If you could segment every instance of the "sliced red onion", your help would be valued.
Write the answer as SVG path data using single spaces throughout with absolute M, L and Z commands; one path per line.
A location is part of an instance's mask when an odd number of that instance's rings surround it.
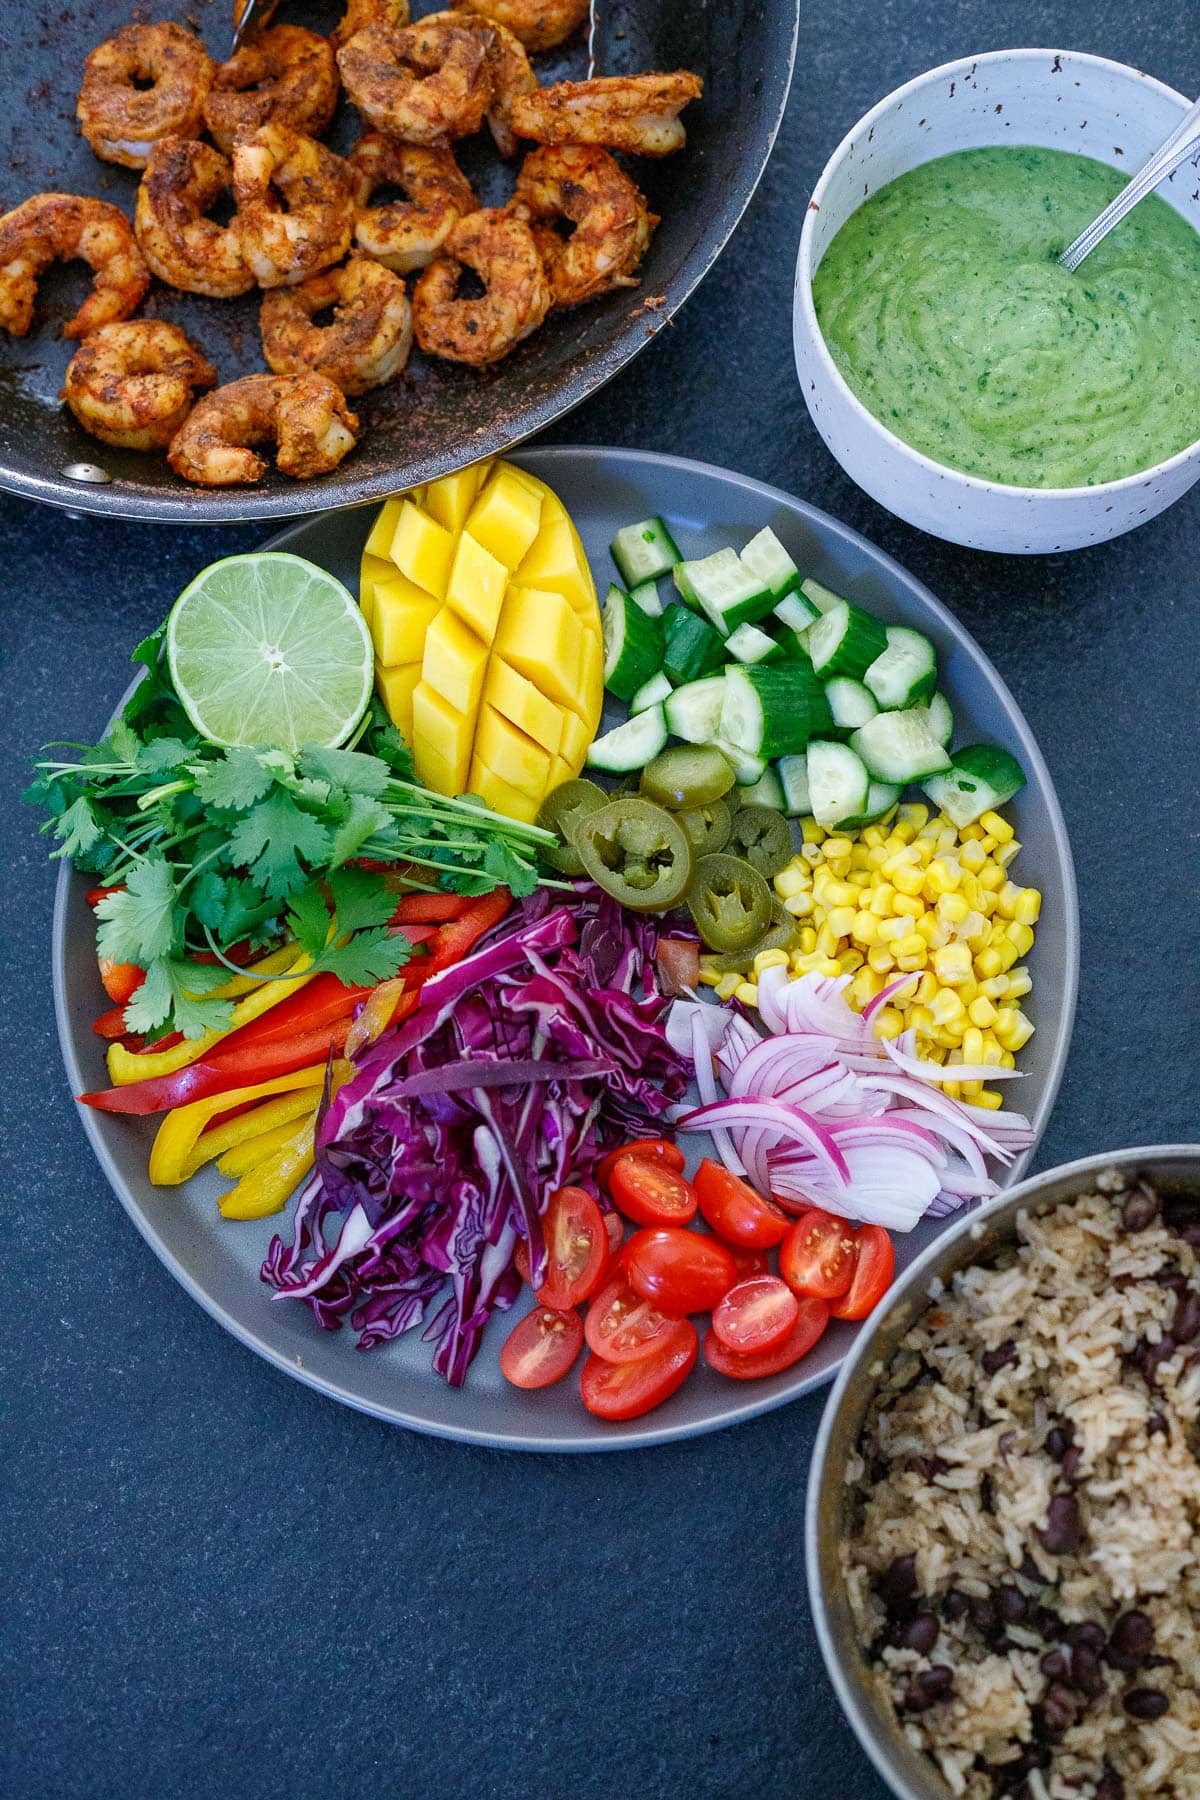
M 863 1087 L 892 1093 L 911 1102 L 914 1106 L 926 1109 L 965 1126 L 987 1153 L 1005 1159 L 1004 1147 L 974 1121 L 965 1116 L 965 1109 L 960 1103 L 941 1093 L 940 1089 L 928 1087 L 915 1078 L 903 1075 L 878 1074 L 860 1076 Z
M 772 1176 L 774 1196 L 784 1205 L 793 1196 L 811 1199 L 840 1216 L 879 1224 L 905 1233 L 915 1226 L 939 1192 L 939 1175 L 922 1153 L 911 1149 L 877 1144 L 850 1148 L 846 1156 L 852 1177 L 848 1188 L 838 1191 L 821 1179 L 818 1170 L 795 1170 L 772 1162 Z
M 676 999 L 668 1013 L 664 1029 L 669 1044 L 679 1056 L 689 1059 L 692 1055 L 693 1022 L 699 1020 L 713 1054 L 718 1050 L 726 1034 L 728 1014 L 720 1007 L 700 1002 Z
M 782 965 L 775 965 L 762 971 L 757 980 L 757 1005 L 760 1016 L 770 1032 L 781 1035 L 788 1029 L 785 995 L 790 978 L 788 969 Z
M 881 1040 L 886 1054 L 903 1072 L 925 1081 L 938 1084 L 948 1081 L 988 1081 L 1022 1078 L 1025 1071 L 984 1064 L 936 1064 L 907 1055 L 893 1043 L 885 1039 Z
M 704 1021 L 698 1015 L 703 1011 L 714 1011 L 715 1009 L 697 1006 L 692 1009 L 691 1028 L 691 1048 L 695 1069 L 697 1088 L 703 1104 L 718 1104 L 718 1093 L 712 1063 L 713 1046 Z M 735 1175 L 742 1176 L 747 1172 L 736 1153 L 729 1132 L 719 1127 L 714 1127 L 711 1135 L 717 1152 L 726 1168 Z
M 777 1101 L 751 1101 L 728 1099 L 698 1108 L 679 1122 L 679 1128 L 685 1130 L 703 1130 L 717 1124 L 731 1128 L 770 1129 L 815 1154 L 843 1187 L 849 1180 L 849 1170 L 830 1130 L 798 1109 Z
M 880 993 L 872 998 L 863 1009 L 860 1015 L 864 1022 L 873 1023 L 876 1013 L 888 1004 L 893 995 L 909 984 L 920 979 L 919 972 L 911 972 L 901 976 L 883 988 Z

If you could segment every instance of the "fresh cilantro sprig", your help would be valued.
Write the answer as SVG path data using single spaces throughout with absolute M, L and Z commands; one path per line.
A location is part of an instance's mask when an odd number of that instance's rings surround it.
M 351 986 L 375 984 L 397 973 L 411 951 L 405 937 L 388 929 L 397 901 L 386 872 L 400 867 L 409 886 L 476 896 L 504 884 L 519 897 L 538 885 L 537 850 L 555 839 L 549 833 L 493 813 L 478 797 L 443 798 L 416 782 L 409 750 L 376 701 L 350 748 L 305 745 L 296 754 L 277 748 L 219 747 L 197 736 L 170 685 L 160 631 L 139 645 L 133 657 L 146 671 L 119 718 L 96 746 L 50 745 L 47 750 L 82 752 L 73 760 L 40 759 L 25 798 L 49 814 L 41 828 L 55 840 L 52 857 L 65 857 L 113 889 L 96 904 L 98 954 L 142 967 L 146 976 L 126 1008 L 127 1027 L 152 1039 L 176 1029 L 189 1039 L 229 1024 L 233 1003 L 216 992 L 238 966 L 229 952 L 294 941 L 318 969 Z

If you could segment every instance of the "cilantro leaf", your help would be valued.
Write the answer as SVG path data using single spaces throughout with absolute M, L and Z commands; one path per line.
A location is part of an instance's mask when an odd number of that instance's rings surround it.
M 258 753 L 254 749 L 244 746 L 236 746 L 225 750 L 215 759 L 194 765 L 196 794 L 205 805 L 230 810 L 245 811 L 263 798 L 273 786 L 273 776 L 263 766 Z
M 387 808 L 376 800 L 357 794 L 352 794 L 343 815 L 334 830 L 329 859 L 331 865 L 336 868 L 358 854 L 370 838 L 390 835 L 394 822 Z
M 283 898 L 302 885 L 308 877 L 298 858 L 304 857 L 309 864 L 319 865 L 326 861 L 332 840 L 329 829 L 309 813 L 302 810 L 289 795 L 277 788 L 237 822 L 229 838 L 229 860 L 233 865 L 245 867 L 269 897 Z
M 91 803 L 81 795 L 58 818 L 54 827 L 54 836 L 60 840 L 60 848 L 51 854 L 55 856 L 86 857 L 104 835 L 104 828 L 97 818 Z
M 133 962 L 145 968 L 151 963 L 168 955 L 175 943 L 174 914 L 176 892 L 172 870 L 163 858 L 158 857 L 137 863 L 130 871 L 124 889 L 107 895 L 97 903 L 96 912 L 98 920 L 97 941 L 99 954 L 119 962 Z
M 99 742 L 85 751 L 82 761 L 85 767 L 111 763 L 134 763 L 141 747 L 138 736 L 123 719 L 119 719 Z
M 158 672 L 166 630 L 165 624 L 141 640 L 137 645 L 131 655 L 131 662 L 135 664 L 140 663 L 153 673 Z
M 396 909 L 396 899 L 380 876 L 370 871 L 342 869 L 329 876 L 328 885 L 334 905 L 339 939 L 347 933 L 389 923 Z
M 303 951 L 317 962 L 325 948 L 331 921 L 330 913 L 316 881 L 311 882 L 290 897 L 286 924 Z
M 157 773 L 181 767 L 195 752 L 195 747 L 176 737 L 154 737 L 139 747 L 134 758 L 138 770 L 145 773 Z
M 232 1020 L 233 1002 L 227 999 L 201 997 L 229 979 L 226 971 L 218 966 L 199 964 L 175 958 L 161 957 L 149 963 L 144 981 L 135 991 L 125 1009 L 125 1023 L 134 1032 L 151 1033 L 169 1021 L 188 1039 L 195 1039 L 208 1030 L 225 1030 Z
M 538 876 L 536 868 L 519 856 L 506 840 L 494 839 L 488 843 L 483 860 L 483 870 L 494 879 L 496 883 L 508 887 L 515 898 L 521 898 L 533 893 L 538 885 Z
M 321 970 L 334 974 L 345 986 L 369 986 L 394 976 L 405 965 L 411 954 L 411 948 L 403 934 L 391 935 L 384 926 L 357 932 L 344 944 L 331 946 L 323 952 L 318 964 Z
M 377 757 L 360 751 L 332 749 L 308 743 L 301 748 L 298 766 L 303 775 L 327 783 L 330 789 L 341 789 L 345 794 L 377 797 L 382 794 L 391 778 L 391 773 L 386 763 Z

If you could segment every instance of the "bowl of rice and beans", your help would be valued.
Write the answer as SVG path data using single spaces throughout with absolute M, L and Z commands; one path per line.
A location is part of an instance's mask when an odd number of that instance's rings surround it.
M 813 1458 L 808 1505 L 808 1574 L 818 1638 L 842 1705 L 881 1774 L 901 1800 L 1120 1800 L 1200 1798 L 1200 1145 L 1092 1157 L 1027 1181 L 947 1232 L 908 1272 L 862 1332 L 831 1396 Z

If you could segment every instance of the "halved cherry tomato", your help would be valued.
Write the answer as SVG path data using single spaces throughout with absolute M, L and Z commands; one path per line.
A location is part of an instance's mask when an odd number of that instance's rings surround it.
M 766 1248 L 781 1243 L 789 1229 L 789 1219 L 776 1205 L 718 1163 L 706 1158 L 700 1164 L 692 1181 L 702 1215 L 713 1231 L 727 1243 L 757 1248 Z
M 699 1352 L 696 1330 L 686 1320 L 672 1323 L 670 1336 L 650 1354 L 635 1361 L 612 1363 L 596 1355 L 589 1356 L 581 1369 L 580 1390 L 584 1406 L 596 1416 L 613 1421 L 636 1418 L 656 1407 L 677 1390 L 694 1367 Z
M 628 1144 L 608 1152 L 601 1160 L 596 1169 L 596 1178 L 606 1189 L 609 1185 L 613 1169 L 617 1161 L 624 1156 L 636 1156 L 660 1164 L 681 1173 L 685 1165 L 684 1155 L 675 1145 L 663 1139 L 644 1138 L 634 1140 Z
M 642 1230 L 634 1233 L 621 1254 L 630 1286 L 634 1291 L 669 1315 L 676 1317 L 712 1309 L 737 1282 L 737 1270 L 727 1248 L 712 1237 L 674 1227 Z
M 690 1222 L 695 1216 L 698 1204 L 695 1193 L 683 1176 L 664 1162 L 650 1160 L 638 1155 L 623 1154 L 614 1163 L 609 1179 L 609 1191 L 614 1203 L 625 1216 L 636 1224 L 646 1226 L 681 1226 Z
M 513 1328 L 500 1352 L 500 1368 L 507 1380 L 520 1389 L 537 1389 L 550 1385 L 567 1373 L 574 1363 L 583 1343 L 583 1323 L 575 1311 L 558 1311 L 539 1304 Z
M 542 1221 L 548 1261 L 548 1273 L 545 1281 L 537 1291 L 537 1297 L 544 1307 L 563 1312 L 590 1297 L 600 1284 L 609 1258 L 607 1231 L 597 1202 L 582 1188 L 567 1186 L 553 1195 Z
M 624 1241 L 624 1221 L 620 1214 L 613 1209 L 604 1214 L 604 1221 L 607 1233 L 610 1257 L 615 1257 L 621 1249 Z
M 618 1272 L 608 1281 L 589 1307 L 585 1324 L 585 1336 L 590 1349 L 598 1356 L 609 1362 L 622 1363 L 641 1359 L 656 1351 L 670 1338 L 678 1321 L 644 1299 L 630 1286 L 623 1273 Z
M 831 1301 L 846 1293 L 854 1273 L 856 1254 L 854 1229 L 847 1221 L 813 1206 L 806 1210 L 790 1227 L 780 1249 L 780 1272 L 787 1283 L 798 1295 Z
M 773 1348 L 742 1355 L 725 1347 L 713 1328 L 705 1335 L 704 1348 L 706 1360 L 715 1371 L 733 1379 L 758 1379 L 780 1372 L 801 1359 L 818 1341 L 828 1322 L 829 1308 L 823 1301 L 803 1297 L 799 1302 L 797 1319 L 787 1337 Z
M 735 1245 L 726 1245 L 736 1268 L 738 1283 L 760 1275 L 770 1274 L 770 1264 L 767 1254 L 764 1250 L 748 1248 Z
M 102 984 L 109 999 L 119 1006 L 124 1006 L 145 979 L 145 972 L 139 965 L 126 962 L 118 962 L 108 957 L 99 957 L 99 971 Z
M 748 1354 L 772 1349 L 787 1337 L 797 1322 L 799 1302 L 787 1284 L 778 1277 L 767 1275 L 740 1282 L 725 1294 L 713 1311 L 712 1329 L 725 1348 L 740 1354 Z
M 895 1255 L 892 1240 L 884 1228 L 875 1224 L 861 1226 L 855 1236 L 856 1261 L 848 1290 L 831 1305 L 831 1316 L 845 1320 L 863 1319 L 871 1312 L 891 1283 L 894 1271 Z

